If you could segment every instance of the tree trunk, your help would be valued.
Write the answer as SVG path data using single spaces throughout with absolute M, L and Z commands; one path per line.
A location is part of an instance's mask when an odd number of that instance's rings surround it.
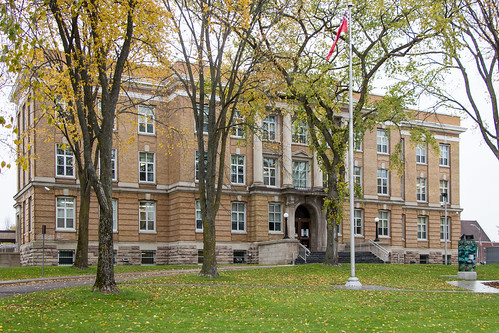
M 213 278 L 218 276 L 216 256 L 216 247 L 215 216 L 210 214 L 206 221 L 203 222 L 204 226 L 202 227 L 205 229 L 203 235 L 203 264 L 199 276 L 205 276 L 203 277 Z
M 338 253 L 338 226 L 333 220 L 328 223 L 327 233 L 326 248 L 326 253 L 324 263 L 325 265 L 334 266 L 339 266 Z
M 90 201 L 91 187 L 85 172 L 79 172 L 80 188 L 80 201 L 79 214 L 78 223 L 79 221 L 77 246 L 76 250 L 74 266 L 75 267 L 81 270 L 88 269 L 88 229 L 89 219 Z

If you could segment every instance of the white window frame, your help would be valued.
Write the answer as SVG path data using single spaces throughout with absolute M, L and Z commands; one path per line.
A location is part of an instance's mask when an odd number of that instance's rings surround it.
M 139 233 L 156 233 L 156 202 L 152 201 L 142 200 L 139 203 Z M 150 226 L 152 222 L 152 227 Z
M 203 224 L 201 212 L 201 207 L 200 200 L 196 200 L 195 203 L 195 231 L 198 232 L 203 232 Z
M 450 145 L 446 144 L 439 144 L 439 164 L 440 166 L 449 167 L 450 165 Z
M 155 183 L 155 153 L 153 152 L 148 152 L 140 151 L 139 154 L 139 182 L 142 183 Z M 152 157 L 152 162 L 148 160 L 151 155 Z M 149 175 L 152 175 L 152 180 L 149 180 Z M 142 179 L 142 175 L 144 175 L 145 179 Z M 152 168 L 152 170 L 149 169 Z
M 309 163 L 308 161 L 298 160 L 293 160 L 292 163 L 292 177 L 293 187 L 295 188 L 299 188 L 306 189 L 309 187 L 309 183 L 310 183 L 308 178 L 309 172 Z
M 137 108 L 138 114 L 138 133 L 141 134 L 151 135 L 155 135 L 155 120 L 154 107 L 150 106 L 139 105 Z
M 277 115 L 273 114 L 272 115 L 268 115 L 263 121 L 263 140 L 273 142 L 277 141 Z
M 427 178 L 422 177 L 418 177 L 417 179 L 416 188 L 416 198 L 418 202 L 427 202 Z
M 389 154 L 389 141 L 387 133 L 385 129 L 377 129 L 377 153 L 380 154 Z
M 362 147 L 363 137 L 360 135 L 356 135 L 354 139 L 354 151 L 358 152 L 362 152 L 363 151 Z
M 113 181 L 117 181 L 117 149 L 113 148 L 111 152 L 111 161 L 112 179 Z
M 427 241 L 428 239 L 428 217 L 426 216 L 418 216 L 417 219 L 417 237 L 418 241 Z
M 268 186 L 275 187 L 278 185 L 277 178 L 277 159 L 272 157 L 264 157 L 263 160 L 263 169 L 264 185 Z
M 305 121 L 295 118 L 292 123 L 292 142 L 298 144 L 304 144 L 304 145 L 308 144 L 308 127 Z
M 354 166 L 354 184 L 358 184 L 362 189 L 362 167 L 358 166 Z
M 68 144 L 65 150 L 62 149 L 63 144 L 56 144 L 55 151 L 55 171 L 56 177 L 67 178 L 75 178 L 74 158 L 74 154 L 72 150 Z M 59 167 L 63 167 L 63 172 L 59 174 Z M 61 163 L 58 162 L 62 159 Z
M 378 219 L 379 217 L 378 226 L 378 233 L 379 237 L 385 238 L 389 238 L 390 236 L 390 211 L 384 210 L 379 210 L 378 213 Z
M 447 224 L 445 227 L 445 216 L 441 216 L 440 219 L 440 238 L 441 242 L 445 242 L 444 236 L 444 230 L 446 226 L 447 238 L 447 242 L 451 242 L 451 234 L 450 232 L 451 220 L 449 216 L 447 216 Z
M 76 202 L 74 197 L 62 196 L 56 196 L 56 231 L 67 231 L 74 232 L 76 224 L 76 210 L 75 208 Z M 60 218 L 63 222 L 61 227 L 59 223 Z M 67 205 L 70 203 L 72 205 Z
M 245 183 L 245 155 L 231 154 L 231 184 L 240 185 L 244 185 Z
M 427 164 L 427 144 L 425 143 L 419 143 L 416 147 L 416 163 L 419 164 Z
M 282 203 L 273 202 L 268 204 L 269 228 L 269 233 L 277 233 L 282 234 L 283 232 L 283 224 Z
M 231 137 L 238 138 L 243 138 L 244 136 L 244 125 L 243 127 L 244 120 L 239 110 L 236 110 L 234 113 L 232 122 Z
M 377 194 L 380 195 L 389 195 L 389 171 L 388 169 L 378 168 L 377 171 Z
M 246 203 L 244 202 L 232 202 L 231 205 L 231 232 L 234 233 L 246 233 Z
M 357 236 L 363 236 L 363 210 L 359 209 L 354 209 L 354 235 Z
M 113 228 L 113 232 L 118 232 L 118 204 L 117 199 L 112 199 L 112 210 Z
M 445 179 L 441 179 L 440 182 L 440 198 L 441 204 L 444 204 L 443 198 L 442 194 L 445 193 L 447 194 L 446 203 L 449 204 L 450 202 L 450 196 L 449 185 L 449 181 Z

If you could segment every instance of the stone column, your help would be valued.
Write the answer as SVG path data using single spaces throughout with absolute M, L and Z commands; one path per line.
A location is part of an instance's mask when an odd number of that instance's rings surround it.
M 313 188 L 320 189 L 324 188 L 323 183 L 323 173 L 319 165 L 317 157 L 317 154 L 314 150 L 313 163 L 313 178 L 314 176 Z
M 286 114 L 283 118 L 283 137 L 282 147 L 283 151 L 283 180 L 282 187 L 292 187 L 292 152 L 291 148 L 292 138 L 292 123 L 290 114 Z
M 264 182 L 263 177 L 263 155 L 262 140 L 258 134 L 254 134 L 253 139 L 253 185 L 263 185 Z M 256 124 L 258 128 L 262 128 L 262 122 L 261 118 L 257 118 L 257 124 Z

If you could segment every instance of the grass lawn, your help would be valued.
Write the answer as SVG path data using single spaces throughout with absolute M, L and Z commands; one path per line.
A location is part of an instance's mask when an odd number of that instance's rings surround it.
M 401 288 L 414 291 L 357 291 L 332 289 L 330 285 L 345 284 L 350 272 L 348 264 L 338 267 L 328 267 L 321 265 L 311 265 L 225 272 L 217 279 L 205 279 L 194 275 L 157 277 L 130 281 L 120 284 L 121 295 L 103 295 L 91 292 L 89 287 L 84 287 L 37 293 L 0 299 L 0 331 L 25 332 L 51 331 L 62 332 L 171 332 L 201 331 L 290 332 L 342 332 L 360 331 L 383 332 L 459 332 L 466 331 L 499 332 L 499 295 L 463 293 L 444 282 L 450 279 L 440 276 L 456 274 L 457 266 L 427 265 L 379 265 L 357 264 L 357 275 L 362 283 Z M 479 280 L 499 280 L 499 265 L 486 265 L 477 267 Z M 430 290 L 445 290 L 445 292 L 434 292 Z

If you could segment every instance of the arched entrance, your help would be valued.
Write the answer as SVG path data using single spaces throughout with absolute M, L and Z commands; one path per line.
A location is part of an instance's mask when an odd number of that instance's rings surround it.
M 297 238 L 301 244 L 310 249 L 311 249 L 312 233 L 311 232 L 311 219 L 310 214 L 308 210 L 304 205 L 299 205 L 295 212 L 295 229 Z

